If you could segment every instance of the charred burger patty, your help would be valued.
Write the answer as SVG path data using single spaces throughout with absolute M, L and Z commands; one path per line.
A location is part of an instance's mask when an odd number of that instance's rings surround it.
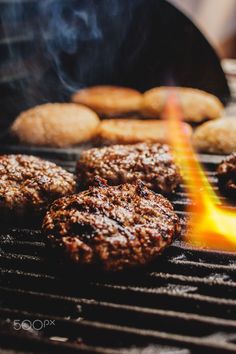
M 76 183 L 73 175 L 55 164 L 33 156 L 21 155 L 2 155 L 0 158 L 0 218 L 5 221 L 16 222 L 19 216 L 19 222 L 22 216 L 25 222 L 30 222 L 31 217 L 41 217 L 46 211 L 48 205 L 56 199 L 72 193 L 76 191 Z
M 83 152 L 77 164 L 77 173 L 79 185 L 85 188 L 94 184 L 95 177 L 99 176 L 107 181 L 109 185 L 118 185 L 124 183 L 132 183 L 140 179 L 148 188 L 161 193 L 168 194 L 174 191 L 180 182 L 180 174 L 169 148 L 167 145 L 142 143 L 131 145 L 117 145 L 101 148 L 94 148 Z
M 141 183 L 135 185 L 127 184 L 116 186 L 91 187 L 88 191 L 62 198 L 54 202 L 44 218 L 43 231 L 50 245 L 63 253 L 66 258 L 75 263 L 82 265 L 97 265 L 100 269 L 116 271 L 148 263 L 157 257 L 166 246 L 170 244 L 180 228 L 179 220 L 170 202 L 162 196 L 152 192 Z
M 223 193 L 227 194 L 230 197 L 235 198 L 236 196 L 236 153 L 229 155 L 226 159 L 222 161 L 218 167 L 218 170 L 217 170 L 219 182 L 219 186 Z

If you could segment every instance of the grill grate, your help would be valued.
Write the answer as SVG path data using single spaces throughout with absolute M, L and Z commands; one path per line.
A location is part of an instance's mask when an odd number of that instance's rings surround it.
M 236 254 L 223 252 L 208 251 L 192 248 L 180 241 L 176 241 L 156 262 L 144 269 L 118 274 L 83 274 L 80 270 L 73 280 L 74 271 L 64 270 L 60 265 L 55 266 L 47 255 L 47 251 L 40 230 L 12 229 L 0 233 L 1 258 L 0 307 L 0 335 L 2 346 L 26 353 L 38 352 L 45 353 L 59 352 L 130 353 L 160 353 L 197 354 L 201 351 L 205 353 L 236 353 Z M 75 164 L 75 157 L 80 154 L 81 148 L 63 150 L 10 147 L 1 147 L 1 153 L 18 152 L 32 153 L 53 160 L 73 172 Z M 215 172 L 216 164 L 222 160 L 222 156 L 200 155 L 200 160 L 207 166 L 209 178 L 217 190 Z M 185 191 L 181 190 L 176 195 L 173 202 L 178 213 L 182 216 L 187 216 L 185 208 L 189 201 Z M 22 323 L 20 330 L 13 329 L 18 323 Z M 37 329 L 43 324 L 47 324 L 41 330 Z M 25 328 L 31 322 L 31 328 Z M 54 321 L 49 326 L 48 321 Z

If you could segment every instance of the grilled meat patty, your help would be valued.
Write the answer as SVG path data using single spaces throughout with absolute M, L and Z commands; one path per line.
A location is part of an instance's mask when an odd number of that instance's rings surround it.
M 82 265 L 94 265 L 103 270 L 115 271 L 146 264 L 156 258 L 166 246 L 170 244 L 180 230 L 179 220 L 170 202 L 162 196 L 154 193 L 147 188 L 140 182 L 135 185 L 127 184 L 116 186 L 107 186 L 91 187 L 88 191 L 62 198 L 54 202 L 44 218 L 43 231 L 52 247 L 63 252 L 66 258 L 75 263 Z
M 84 188 L 94 184 L 95 177 L 99 176 L 107 181 L 109 185 L 118 185 L 124 183 L 132 183 L 139 179 L 149 188 L 153 190 L 164 194 L 168 194 L 174 191 L 180 182 L 180 175 L 179 170 L 175 164 L 168 145 L 142 143 L 133 145 L 115 145 L 110 147 L 94 148 L 83 152 L 77 164 L 77 173 L 79 185 Z
M 0 218 L 5 222 L 9 219 L 10 222 L 19 222 L 22 216 L 26 223 L 31 221 L 35 218 L 42 216 L 45 212 L 49 204 L 58 198 L 75 192 L 76 188 L 76 184 L 74 176 L 55 164 L 33 156 L 21 155 L 2 155 L 0 158 Z
M 236 198 L 236 153 L 230 155 L 220 163 L 217 170 L 219 182 L 219 186 L 223 193 L 224 193 L 230 197 L 235 198 Z

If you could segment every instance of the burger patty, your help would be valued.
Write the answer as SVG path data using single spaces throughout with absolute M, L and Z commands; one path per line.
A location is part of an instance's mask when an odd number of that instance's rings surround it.
M 219 186 L 223 193 L 224 193 L 230 197 L 235 198 L 236 198 L 236 153 L 229 155 L 226 159 L 222 161 L 218 167 L 217 174 L 218 172 Z
M 62 198 L 54 202 L 44 218 L 43 231 L 50 245 L 55 249 L 62 251 L 66 259 L 81 265 L 95 265 L 102 270 L 115 271 L 146 264 L 156 258 L 166 246 L 170 244 L 180 230 L 179 220 L 170 202 L 162 196 L 153 193 L 140 182 L 135 185 L 127 184 L 116 186 L 109 186 L 91 187 L 88 191 Z
M 29 221 L 31 217 L 39 217 L 44 214 L 49 204 L 58 198 L 76 192 L 76 182 L 73 175 L 55 164 L 33 156 L 21 155 L 2 155 L 0 158 L 0 218 L 5 220 L 6 222 L 9 217 L 11 222 L 17 221 L 17 217 L 21 218 L 22 216 Z
M 180 175 L 178 167 L 175 165 L 173 157 L 168 146 L 159 144 L 151 144 L 141 143 L 132 145 L 115 145 L 108 147 L 98 148 L 94 148 L 83 152 L 77 164 L 77 175 L 79 184 L 82 188 L 86 188 L 90 185 L 94 184 L 95 177 L 99 176 L 107 181 L 109 185 L 117 185 L 125 183 L 132 183 L 140 179 L 148 188 L 164 194 L 168 194 L 174 191 L 180 182 Z

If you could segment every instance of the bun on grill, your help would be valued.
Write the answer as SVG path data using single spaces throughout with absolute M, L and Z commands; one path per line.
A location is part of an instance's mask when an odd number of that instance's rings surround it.
M 99 129 L 98 138 L 99 142 L 103 145 L 120 144 L 130 144 L 142 142 L 158 143 L 164 143 L 168 142 L 169 133 L 168 126 L 166 122 L 161 120 L 151 120 L 129 119 L 108 119 L 101 122 Z M 193 134 L 191 126 L 184 122 L 184 126 L 189 135 Z
M 47 146 L 62 147 L 69 146 L 81 143 L 91 139 L 97 133 L 97 129 L 100 121 L 96 113 L 84 106 L 71 103 L 46 103 L 48 104 L 39 105 L 23 112 L 19 115 L 13 123 L 11 130 L 12 134 L 18 137 L 20 142 L 31 145 Z
M 223 106 L 220 100 L 215 96 L 211 94 L 201 90 L 191 88 L 179 87 L 175 87 L 176 92 L 180 100 L 181 107 L 182 109 L 183 119 L 190 122 L 198 123 L 208 119 L 212 119 L 219 118 L 221 115 L 223 110 Z M 163 111 L 167 97 L 169 87 L 156 87 L 145 92 L 144 95 L 143 107 L 144 113 L 150 116 L 158 117 L 162 116 Z
M 223 117 L 225 118 L 218 119 L 214 121 L 210 121 L 203 124 L 196 129 L 193 135 L 193 142 L 194 146 L 198 151 L 202 152 L 206 152 L 220 154 L 226 154 L 236 152 L 236 118 L 232 117 Z
M 98 113 L 102 115 L 108 115 L 121 114 L 140 111 L 142 105 L 143 95 L 136 90 L 129 88 L 125 87 L 111 86 L 94 86 L 77 91 L 72 97 L 72 102 L 79 103 L 85 105 L 89 107 Z

